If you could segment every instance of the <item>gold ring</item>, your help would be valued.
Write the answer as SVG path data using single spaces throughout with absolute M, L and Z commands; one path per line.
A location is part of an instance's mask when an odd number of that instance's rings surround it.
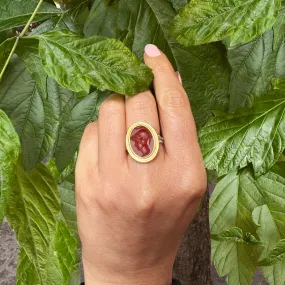
M 163 138 L 157 134 L 152 126 L 144 122 L 137 122 L 132 125 L 128 130 L 126 137 L 126 147 L 128 152 L 132 158 L 141 163 L 146 163 L 154 160 L 158 153 L 159 149 L 159 144 L 163 142 Z

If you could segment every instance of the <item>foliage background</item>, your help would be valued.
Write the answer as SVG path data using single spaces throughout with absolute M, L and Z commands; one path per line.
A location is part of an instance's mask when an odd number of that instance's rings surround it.
M 285 285 L 285 165 L 283 152 L 285 147 L 285 96 L 284 92 L 285 60 L 284 40 L 285 28 L 285 9 L 281 0 L 193 0 L 189 3 L 184 0 L 108 0 L 81 1 L 77 0 L 61 1 L 55 6 L 52 1 L 20 0 L 0 0 L 0 221 L 6 217 L 14 231 L 21 248 L 17 272 L 17 284 L 79 284 L 79 262 L 74 193 L 74 166 L 82 132 L 88 123 L 97 119 L 99 105 L 112 91 L 130 96 L 151 87 L 152 73 L 141 61 L 145 44 L 153 43 L 163 50 L 181 74 L 184 86 L 190 99 L 198 130 L 205 163 L 211 177 L 218 181 L 210 203 L 210 216 L 212 247 L 212 259 L 220 276 L 227 275 L 227 284 L 240 285 L 251 284 L 254 273 L 259 267 L 270 284 Z

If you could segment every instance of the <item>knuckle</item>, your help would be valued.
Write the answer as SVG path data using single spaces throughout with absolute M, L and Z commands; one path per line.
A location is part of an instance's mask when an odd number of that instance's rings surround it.
M 204 195 L 207 189 L 207 183 L 202 181 L 193 187 L 193 188 L 191 192 L 192 199 L 194 200 L 199 199 L 200 201 Z
M 140 203 L 138 203 L 136 211 L 137 214 L 136 215 L 137 219 L 142 220 L 148 220 L 152 215 L 155 211 L 155 201 L 151 200 L 142 200 L 144 201 L 140 201 Z
M 106 99 L 101 105 L 99 111 L 99 117 L 101 116 L 105 117 L 116 116 L 121 113 L 121 103 L 115 100 L 110 100 Z
M 190 201 L 198 199 L 201 199 L 205 193 L 207 188 L 207 181 L 202 174 L 196 177 L 194 175 L 190 168 L 189 170 L 186 170 L 182 172 L 178 178 L 178 185 L 180 186 L 180 190 L 182 194 L 186 201 Z
M 168 61 L 159 61 L 154 68 L 154 71 L 156 74 L 159 73 L 172 72 L 173 71 L 173 67 L 171 65 Z
M 185 91 L 180 90 L 176 89 L 167 89 L 164 91 L 164 95 L 161 103 L 164 108 L 171 109 L 183 108 L 183 107 L 187 106 L 188 102 L 188 99 L 186 95 L 185 97 Z
M 76 204 L 81 204 L 86 210 L 91 209 L 96 205 L 97 201 L 97 199 L 93 192 L 94 191 L 87 190 L 85 190 L 89 188 L 77 187 L 76 188 Z
M 98 136 L 98 121 L 91 123 L 86 126 L 80 142 L 79 155 L 82 151 L 82 149 L 89 149 L 89 147 L 93 148 L 94 146 L 94 142 L 96 143 Z
M 84 135 L 93 134 L 96 130 L 97 132 L 98 126 L 98 122 L 96 121 L 91 123 L 90 123 L 86 126 L 84 131 Z
M 145 188 L 138 197 L 138 199 L 135 207 L 136 217 L 137 219 L 142 220 L 148 220 L 155 211 L 156 207 L 156 201 L 150 187 L 147 189 Z
M 138 99 L 133 102 L 133 107 L 132 109 L 137 113 L 143 113 L 156 110 L 155 109 L 155 105 L 153 99 L 154 98 L 146 98 L 142 99 Z

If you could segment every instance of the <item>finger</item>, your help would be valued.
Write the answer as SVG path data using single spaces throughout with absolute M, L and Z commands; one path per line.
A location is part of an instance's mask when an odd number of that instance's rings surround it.
M 113 167 L 111 166 L 117 167 L 123 162 L 126 157 L 125 139 L 126 131 L 125 106 L 125 98 L 121 95 L 113 94 L 106 99 L 101 105 L 99 111 L 99 125 L 98 129 L 99 141 L 99 170 L 103 169 L 107 170 Z
M 176 75 L 181 85 L 183 84 L 181 76 L 179 72 L 177 71 L 176 70 Z
M 153 70 L 154 76 L 154 86 L 159 110 L 161 127 L 163 136 L 164 135 L 166 152 L 170 155 L 177 155 L 178 151 L 183 155 L 188 154 L 192 151 L 194 146 L 198 146 L 195 123 L 192 114 L 188 97 L 177 75 L 167 57 L 154 45 L 147 45 L 145 49 L 145 63 Z
M 159 135 L 160 133 L 160 128 L 159 119 L 158 115 L 156 102 L 154 97 L 150 91 L 145 91 L 135 96 L 126 98 L 126 116 L 127 130 L 135 123 L 140 122 L 145 122 L 151 125 Z M 141 150 L 143 155 L 148 155 L 150 150 L 147 147 Z
M 160 127 L 158 115 L 156 102 L 154 97 L 150 91 L 146 91 L 132 97 L 128 97 L 127 96 L 125 106 L 126 104 L 126 117 L 127 129 L 132 125 L 137 122 L 142 121 L 148 123 L 155 129 L 158 134 L 160 133 Z
M 86 167 L 90 167 L 92 169 L 97 169 L 98 167 L 98 122 L 96 121 L 91 123 L 86 127 L 81 140 L 80 144 L 78 157 L 76 167 L 77 171 L 81 174 L 79 174 L 80 177 L 82 173 L 86 172 Z

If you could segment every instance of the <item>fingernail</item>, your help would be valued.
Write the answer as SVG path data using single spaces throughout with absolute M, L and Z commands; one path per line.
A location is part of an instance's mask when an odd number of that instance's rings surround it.
M 154 45 L 153 44 L 149 44 L 145 46 L 145 53 L 150 57 L 156 57 L 160 55 L 161 55 L 161 51 Z
M 180 73 L 178 71 L 176 72 L 180 83 L 182 84 L 180 85 L 184 84 L 182 82 L 182 79 Z

